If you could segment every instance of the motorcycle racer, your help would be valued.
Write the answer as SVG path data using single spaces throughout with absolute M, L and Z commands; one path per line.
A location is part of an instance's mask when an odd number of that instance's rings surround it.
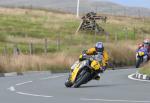
M 149 39 L 145 39 L 142 44 L 139 44 L 137 51 L 141 48 L 143 48 L 147 49 L 148 55 L 147 53 L 148 59 L 149 61 L 150 57 L 150 40 Z
M 87 49 L 89 50 L 84 50 L 82 54 L 83 54 L 83 57 L 80 57 L 79 60 L 82 60 L 84 57 L 84 55 L 95 55 L 100 54 L 102 58 L 99 59 L 102 59 L 102 70 L 99 72 L 103 73 L 103 71 L 105 71 L 107 66 L 109 57 L 107 52 L 104 50 L 104 46 L 102 42 L 97 42 L 95 46 L 95 47 Z M 100 73 L 98 73 L 96 77 L 93 79 L 99 80 L 100 78 Z

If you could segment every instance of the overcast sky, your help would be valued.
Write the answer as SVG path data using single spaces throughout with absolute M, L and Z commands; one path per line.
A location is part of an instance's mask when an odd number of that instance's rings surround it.
M 121 4 L 127 6 L 141 7 L 143 7 L 150 8 L 150 0 L 96 0 L 99 1 L 111 1 L 115 3 Z

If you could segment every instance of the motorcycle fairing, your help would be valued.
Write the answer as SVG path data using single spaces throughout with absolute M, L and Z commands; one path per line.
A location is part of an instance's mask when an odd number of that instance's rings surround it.
M 78 62 L 78 65 L 77 63 L 73 70 L 70 77 L 70 81 L 73 83 L 75 80 L 80 69 L 81 68 L 85 65 L 86 65 L 86 61 L 81 61 L 83 62 Z

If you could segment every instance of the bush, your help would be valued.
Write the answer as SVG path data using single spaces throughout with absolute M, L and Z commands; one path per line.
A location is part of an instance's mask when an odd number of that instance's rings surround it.
M 133 49 L 132 48 L 131 50 L 132 46 L 131 44 L 131 48 L 128 43 L 124 42 L 117 42 L 117 44 L 107 44 L 106 46 L 108 47 L 105 47 L 109 49 L 107 50 L 109 53 L 110 58 L 110 62 L 115 66 L 129 66 L 134 64 L 135 62 L 135 53 Z M 129 46 L 126 46 L 127 45 Z

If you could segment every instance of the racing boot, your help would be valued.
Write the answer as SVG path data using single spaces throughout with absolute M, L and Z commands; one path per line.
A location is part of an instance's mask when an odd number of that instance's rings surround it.
M 96 80 L 100 80 L 100 73 L 99 73 L 92 79 Z

